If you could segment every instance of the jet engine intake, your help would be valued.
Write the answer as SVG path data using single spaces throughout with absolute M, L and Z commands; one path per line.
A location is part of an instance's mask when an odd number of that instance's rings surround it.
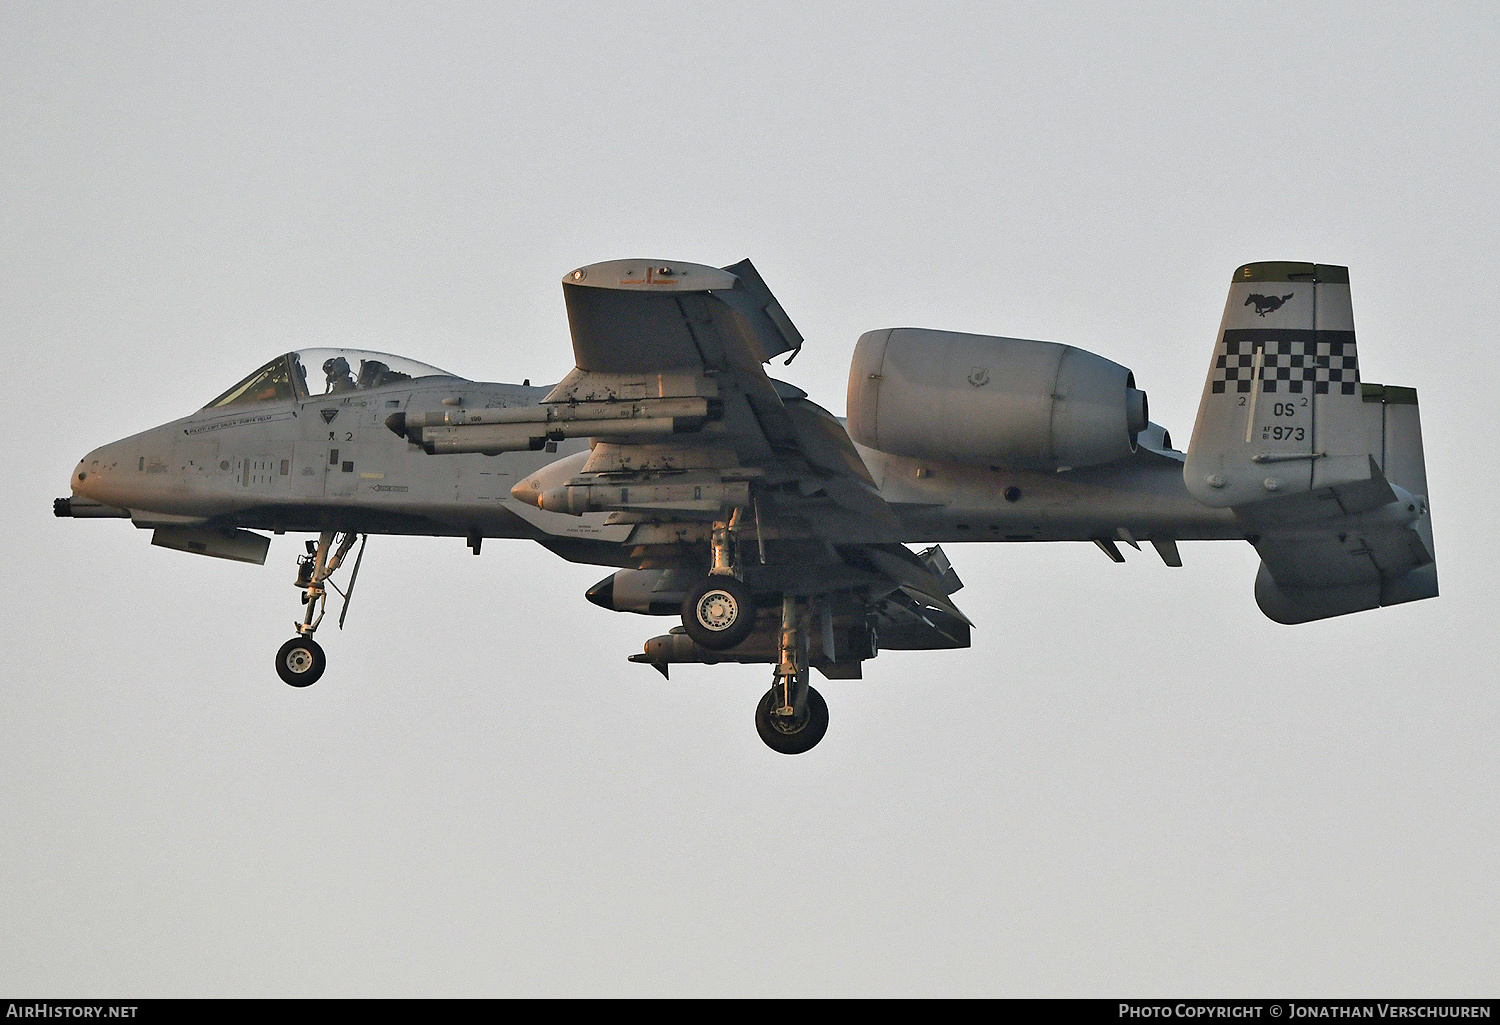
M 887 329 L 866 333 L 858 341 L 851 365 L 848 393 L 848 432 L 855 441 L 874 449 L 908 457 L 1053 470 L 1098 465 L 1125 458 L 1135 450 L 1135 436 L 1148 426 L 1147 394 L 1138 389 L 1130 369 L 1088 351 L 1052 342 L 917 329 Z

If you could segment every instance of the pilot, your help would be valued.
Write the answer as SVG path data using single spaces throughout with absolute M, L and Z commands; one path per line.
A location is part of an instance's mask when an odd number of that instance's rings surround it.
M 327 381 L 327 394 L 336 394 L 356 390 L 356 383 L 347 360 L 343 357 L 339 356 L 330 358 L 324 362 L 323 368 Z

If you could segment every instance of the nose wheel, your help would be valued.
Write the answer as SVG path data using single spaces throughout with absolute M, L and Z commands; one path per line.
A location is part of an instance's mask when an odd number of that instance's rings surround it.
M 294 687 L 306 687 L 316 682 L 326 669 L 326 658 L 320 645 L 309 636 L 298 636 L 283 644 L 276 655 L 276 670 L 282 681 Z

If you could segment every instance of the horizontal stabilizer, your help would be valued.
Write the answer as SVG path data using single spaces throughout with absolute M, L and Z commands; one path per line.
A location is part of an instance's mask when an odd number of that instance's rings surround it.
M 1292 625 L 1438 596 L 1436 564 L 1430 564 L 1390 580 L 1380 579 L 1359 583 L 1317 588 L 1281 587 L 1276 581 L 1268 565 L 1263 562 L 1257 575 L 1255 589 L 1256 602 L 1265 615 L 1277 623 Z
M 1280 623 L 1298 623 L 1436 596 L 1438 591 L 1434 548 L 1415 403 L 1400 402 L 1380 434 L 1388 470 L 1406 484 L 1390 480 L 1373 455 L 1366 455 L 1367 477 L 1236 510 L 1263 561 L 1255 586 L 1257 602 L 1268 617 Z M 1376 411 L 1388 409 L 1384 403 L 1371 403 Z M 1411 432 L 1418 432 L 1413 446 Z
M 1425 493 L 1416 495 L 1386 477 L 1373 455 L 1367 457 L 1368 477 L 1236 510 L 1249 529 L 1262 561 L 1256 581 L 1256 603 L 1276 623 L 1299 623 L 1437 596 L 1437 566 L 1433 548 L 1433 529 Z M 1408 480 L 1425 490 L 1425 476 L 1419 467 L 1404 467 Z

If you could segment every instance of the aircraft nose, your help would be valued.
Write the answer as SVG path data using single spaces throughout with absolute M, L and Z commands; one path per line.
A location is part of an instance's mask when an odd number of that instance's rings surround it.
M 121 490 L 125 482 L 125 464 L 130 458 L 129 446 L 123 442 L 116 442 L 97 448 L 82 458 L 74 469 L 70 482 L 72 491 L 75 496 L 110 506 L 123 507 L 129 504 Z
M 96 449 L 81 459 L 75 468 L 71 478 L 71 491 L 76 496 L 97 500 L 97 494 L 101 485 L 104 472 L 100 468 L 101 463 L 99 456 L 100 450 Z
M 103 445 L 88 453 L 76 466 L 69 481 L 73 494 L 82 500 L 118 509 L 166 511 L 160 503 L 173 501 L 181 487 L 181 477 L 173 473 L 177 428 L 168 424 Z

